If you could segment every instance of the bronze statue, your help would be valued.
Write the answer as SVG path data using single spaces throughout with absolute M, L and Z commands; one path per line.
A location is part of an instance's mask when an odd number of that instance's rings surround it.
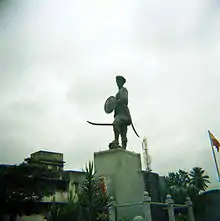
M 132 124 L 132 127 L 137 136 L 139 137 L 132 123 L 132 121 L 130 113 L 128 106 L 128 92 L 124 85 L 126 83 L 126 79 L 122 76 L 116 76 L 116 82 L 118 87 L 118 91 L 115 97 L 114 96 L 110 96 L 106 101 L 104 107 L 105 112 L 109 114 L 110 112 L 111 114 L 114 110 L 114 120 L 112 124 L 98 123 L 94 123 L 87 121 L 89 123 L 95 125 L 109 126 L 113 126 L 114 136 L 114 140 L 109 144 L 109 148 L 111 149 L 116 148 L 120 148 L 119 143 L 119 136 L 121 136 L 122 146 L 123 149 L 126 149 L 127 143 L 127 127 Z
M 126 83 L 126 79 L 125 78 L 121 76 L 117 76 L 116 78 L 116 82 L 118 87 L 118 92 L 115 97 L 116 98 L 114 114 L 113 130 L 114 132 L 114 142 L 113 140 L 111 144 L 110 142 L 110 149 L 111 147 L 115 148 L 114 147 L 119 145 L 119 135 L 121 136 L 122 146 L 122 148 L 126 149 L 127 143 L 127 125 L 128 127 L 131 123 L 131 117 L 130 112 L 128 106 L 128 92 L 124 85 Z

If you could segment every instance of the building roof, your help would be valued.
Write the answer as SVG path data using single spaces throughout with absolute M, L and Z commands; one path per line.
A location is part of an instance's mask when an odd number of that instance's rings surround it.
M 216 192 L 220 191 L 220 188 L 212 188 L 214 189 L 210 189 L 203 192 L 200 194 L 207 194 L 212 192 Z
M 77 170 L 79 171 L 75 170 L 64 170 L 65 173 L 81 173 L 79 174 L 84 173 L 85 173 L 85 171 L 81 171 Z
M 0 167 L 9 167 L 18 166 L 16 164 L 0 164 Z
M 42 150 L 35 152 L 30 155 L 40 153 L 53 154 L 59 154 L 63 155 L 64 154 L 59 152 L 55 152 L 49 151 Z
M 51 164 L 53 164 L 56 165 L 54 164 L 58 165 L 56 164 L 62 165 L 66 162 L 65 161 L 50 159 L 39 159 L 25 158 L 25 161 L 29 162 L 38 163 Z

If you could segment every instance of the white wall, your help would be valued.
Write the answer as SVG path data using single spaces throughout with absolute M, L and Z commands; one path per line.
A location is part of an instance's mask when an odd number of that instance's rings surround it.
M 42 202 L 53 202 L 51 201 L 60 202 L 68 202 L 68 199 L 71 195 L 72 193 L 73 199 L 74 197 L 76 201 L 78 199 L 76 194 L 75 193 L 75 189 L 76 189 L 75 185 L 72 180 L 70 183 L 69 181 L 69 186 L 67 191 L 57 191 L 55 194 L 48 197 L 44 197 L 42 200 Z

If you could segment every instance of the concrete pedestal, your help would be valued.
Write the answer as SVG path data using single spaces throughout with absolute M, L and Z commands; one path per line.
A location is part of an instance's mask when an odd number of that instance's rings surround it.
M 94 164 L 97 175 L 101 175 L 105 177 L 106 180 L 108 195 L 113 196 L 118 205 L 130 204 L 143 201 L 144 185 L 143 175 L 141 171 L 141 158 L 139 154 L 122 149 L 114 149 L 110 150 L 104 151 L 94 153 Z M 118 207 L 118 218 L 125 216 L 132 218 L 138 215 L 143 215 L 143 206 L 128 206 L 124 207 Z

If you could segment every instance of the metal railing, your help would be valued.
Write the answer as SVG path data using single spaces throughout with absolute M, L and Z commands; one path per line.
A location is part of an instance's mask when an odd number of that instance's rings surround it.
M 159 202 L 155 202 L 151 201 L 151 197 L 149 195 L 147 191 L 145 191 L 143 195 L 143 201 L 139 202 L 131 203 L 120 205 L 118 205 L 115 201 L 113 204 L 111 212 L 111 220 L 114 221 L 119 221 L 118 218 L 118 208 L 135 206 L 139 206 L 142 205 L 143 209 L 143 213 L 144 215 L 143 220 L 148 221 L 152 221 L 151 205 L 153 205 L 164 206 L 163 210 L 167 210 L 169 221 L 175 221 L 175 215 L 174 210 L 178 208 L 185 208 L 187 211 L 187 220 L 190 221 L 195 221 L 194 216 L 193 209 L 193 205 L 191 200 L 188 196 L 186 199 L 186 200 L 185 204 L 175 204 L 173 199 L 172 199 L 171 195 L 167 195 L 166 198 L 165 203 Z M 138 215 L 140 214 L 135 214 Z

